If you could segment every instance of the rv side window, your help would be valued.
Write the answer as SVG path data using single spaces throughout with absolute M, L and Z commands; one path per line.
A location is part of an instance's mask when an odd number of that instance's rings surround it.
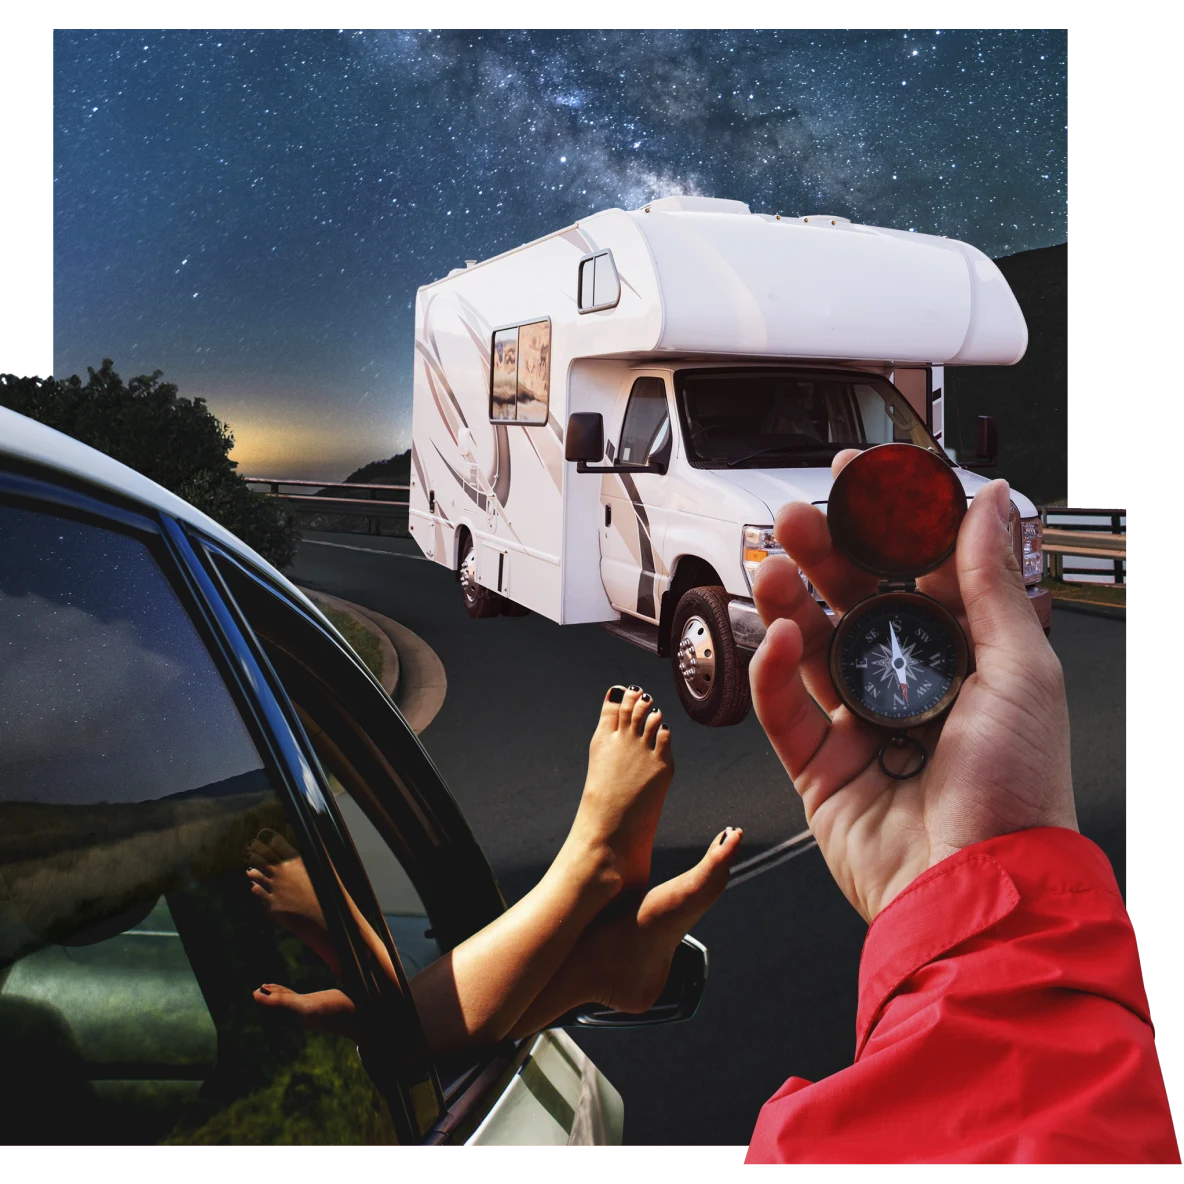
M 657 377 L 641 377 L 636 380 L 630 393 L 622 430 L 618 455 L 620 464 L 646 465 L 651 455 L 664 449 L 670 440 L 669 419 L 664 381 Z
M 619 278 L 611 252 L 606 250 L 585 258 L 580 262 L 578 277 L 578 306 L 581 313 L 601 310 L 615 307 L 619 302 L 621 289 Z
M 549 319 L 497 330 L 493 334 L 490 397 L 490 420 L 535 425 L 546 424 L 549 411 L 549 384 L 551 328 Z
M 514 420 L 516 415 L 517 362 L 518 354 L 518 328 L 498 330 L 494 335 L 493 346 L 490 415 L 490 420 Z

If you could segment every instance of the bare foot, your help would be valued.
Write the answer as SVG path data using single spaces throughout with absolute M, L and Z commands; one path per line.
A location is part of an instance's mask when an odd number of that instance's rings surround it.
M 640 1014 L 654 1005 L 667 981 L 673 956 L 684 935 L 700 920 L 727 887 L 729 866 L 742 838 L 742 829 L 728 828 L 714 840 L 701 861 L 690 870 L 653 888 L 644 898 L 638 910 L 628 909 L 615 917 L 611 909 L 585 933 L 594 944 L 594 972 L 600 983 L 595 1001 L 621 1011 Z
M 324 1031 L 360 1042 L 361 1031 L 353 1001 L 339 989 L 332 989 L 304 994 L 299 993 L 279 984 L 265 983 L 252 994 L 257 1002 L 264 1006 L 290 1012 L 298 1016 L 303 1027 L 312 1031 Z
M 519 1021 L 512 1034 L 518 1037 L 535 1031 L 575 1005 L 593 1003 L 636 1014 L 648 1010 L 658 999 L 668 979 L 673 955 L 683 936 L 707 911 L 727 886 L 729 866 L 742 838 L 742 830 L 729 828 L 716 838 L 699 864 L 685 873 L 652 889 L 638 905 L 638 895 L 630 894 L 607 907 L 584 932 L 558 972 Z
M 571 833 L 571 839 L 605 855 L 624 889 L 642 889 L 648 883 L 653 842 L 664 799 L 674 771 L 669 731 L 650 695 L 637 687 L 611 689 L 603 704 L 598 725 L 590 742 L 588 775 Z M 613 702 L 614 691 L 622 696 L 619 702 Z
M 328 934 L 324 916 L 302 860 L 293 847 L 274 830 L 264 829 L 255 839 L 248 850 L 247 876 L 251 881 L 251 892 L 262 901 L 272 920 L 290 932 L 322 958 L 336 976 L 340 973 L 337 956 Z

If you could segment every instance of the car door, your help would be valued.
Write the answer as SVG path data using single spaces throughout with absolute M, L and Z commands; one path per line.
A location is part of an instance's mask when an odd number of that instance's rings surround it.
M 51 471 L 4 471 L 0 464 L 0 720 L 0 1070 L 6 1081 L 0 1138 L 5 1143 L 388 1143 L 417 1141 L 438 1117 L 440 1092 L 405 992 L 378 980 L 376 960 L 353 921 L 345 894 L 369 917 L 379 917 L 296 720 L 271 690 L 271 673 L 233 616 L 176 521 L 57 481 Z M 247 874 L 251 848 L 269 842 L 313 891 L 320 940 L 311 940 L 261 899 Z M 355 1001 L 374 1063 L 362 1063 L 357 1039 L 309 1029 L 260 986 L 271 983 L 305 995 L 344 988 Z
M 668 514 L 663 501 L 665 475 L 659 473 L 611 474 L 602 477 L 600 538 L 602 580 L 610 601 L 616 609 L 656 622 L 669 574 L 660 552 Z M 665 381 L 661 375 L 640 375 L 633 380 L 627 397 L 619 437 L 606 448 L 606 457 L 611 464 L 645 466 L 650 459 L 669 461 L 671 450 L 671 421 Z
M 211 544 L 215 564 L 246 624 L 260 641 L 272 669 L 299 716 L 376 897 L 401 964 L 410 978 L 499 915 L 506 906 L 489 863 L 422 745 L 379 684 L 331 629 L 265 573 Z M 424 1138 L 431 1142 L 529 1143 L 620 1142 L 623 1109 L 619 1095 L 565 1032 L 554 1030 L 494 1048 L 440 1059 L 435 1066 L 443 1095 L 439 1115 Z

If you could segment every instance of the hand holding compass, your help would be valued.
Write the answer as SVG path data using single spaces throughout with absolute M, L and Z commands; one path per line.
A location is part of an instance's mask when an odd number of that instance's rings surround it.
M 864 615 L 848 667 L 881 691 L 866 695 L 878 712 L 870 721 L 843 700 L 831 675 L 832 641 L 852 610 L 878 593 L 880 580 L 835 547 L 826 517 L 814 506 L 793 502 L 777 515 L 776 534 L 788 554 L 763 561 L 754 580 L 754 599 L 769 631 L 751 666 L 754 707 L 805 806 L 806 817 L 835 879 L 854 906 L 869 921 L 919 873 L 965 846 L 1024 827 L 1054 825 L 1076 828 L 1069 764 L 1068 719 L 1060 667 L 1028 601 L 1006 528 L 1010 493 L 1003 481 L 980 490 L 958 531 L 956 553 L 916 580 L 916 593 L 929 611 L 935 601 L 968 641 L 975 665 L 944 709 L 943 662 L 915 633 L 927 625 L 908 616 L 904 603 L 878 619 Z M 887 729 L 936 707 L 937 711 L 910 731 L 930 754 L 925 767 L 908 780 L 895 780 L 879 763 Z M 836 626 L 802 585 L 797 565 L 840 616 Z M 905 663 L 906 701 L 893 648 L 893 636 Z M 848 461 L 862 454 L 850 450 L 835 458 L 836 479 Z M 884 757 L 897 772 L 894 752 Z

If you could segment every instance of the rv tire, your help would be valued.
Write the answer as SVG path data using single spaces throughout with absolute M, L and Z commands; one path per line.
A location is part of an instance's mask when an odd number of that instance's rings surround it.
M 504 599 L 497 593 L 480 585 L 476 579 L 476 554 L 475 545 L 471 537 L 466 533 L 461 540 L 457 577 L 461 586 L 463 602 L 468 615 L 473 618 L 484 618 L 498 615 L 503 609 Z
M 721 585 L 691 588 L 680 599 L 674 613 L 670 641 L 672 670 L 680 701 L 688 715 L 697 722 L 709 727 L 731 726 L 740 722 L 748 715 L 751 704 L 748 676 L 748 654 L 739 651 L 734 642 L 728 612 L 729 595 Z

